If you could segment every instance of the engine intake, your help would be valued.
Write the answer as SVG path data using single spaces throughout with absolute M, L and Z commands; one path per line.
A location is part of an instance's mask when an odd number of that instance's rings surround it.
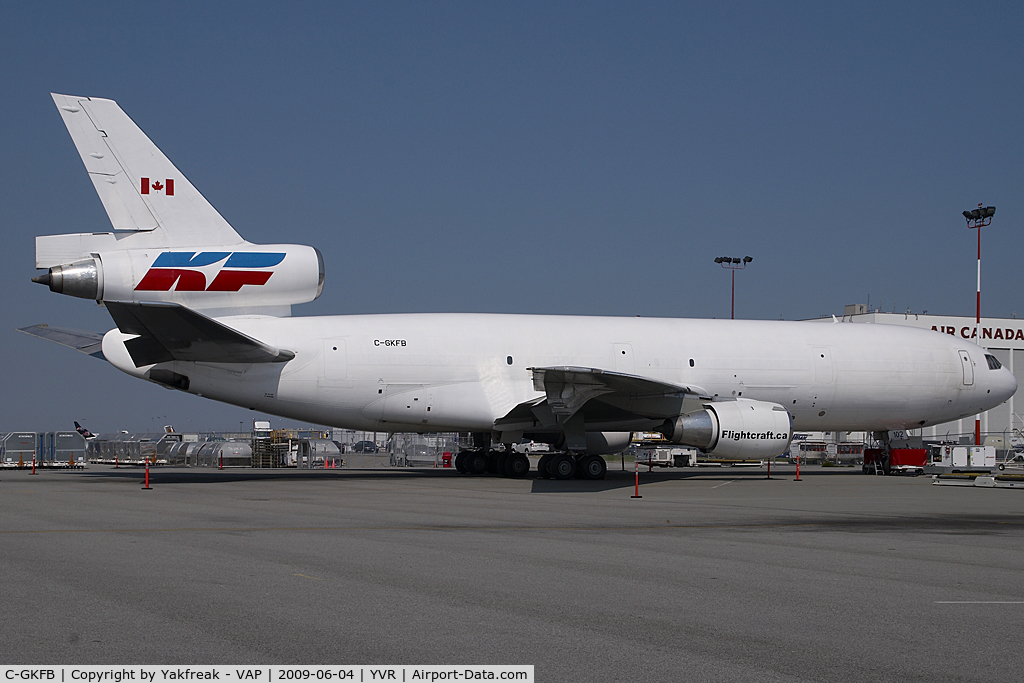
M 685 414 L 666 422 L 663 431 L 667 439 L 674 443 L 697 447 L 709 454 L 725 458 L 748 459 L 770 458 L 783 454 L 788 448 L 792 438 L 792 422 L 790 414 L 780 404 L 744 399 L 733 401 L 706 404 L 703 410 Z

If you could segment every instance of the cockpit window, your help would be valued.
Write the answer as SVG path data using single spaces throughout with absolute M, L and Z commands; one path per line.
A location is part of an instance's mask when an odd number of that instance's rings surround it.
M 990 370 L 999 370 L 1002 366 L 1000 361 L 993 356 L 986 353 L 985 357 L 987 361 Z

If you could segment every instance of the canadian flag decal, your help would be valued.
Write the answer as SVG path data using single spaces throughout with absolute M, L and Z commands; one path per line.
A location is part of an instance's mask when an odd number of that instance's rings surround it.
M 150 183 L 150 178 L 141 177 L 141 194 L 150 194 L 151 190 L 155 192 L 163 191 L 166 196 L 174 196 L 174 179 L 165 179 L 163 183 L 159 180 L 154 180 Z

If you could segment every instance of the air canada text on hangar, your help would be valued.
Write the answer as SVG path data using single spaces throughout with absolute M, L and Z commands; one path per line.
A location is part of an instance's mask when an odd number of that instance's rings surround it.
M 1015 329 L 1011 328 L 987 327 L 981 328 L 981 339 L 1024 340 L 1024 329 L 1020 328 Z M 974 339 L 978 338 L 978 330 L 977 326 L 963 326 L 958 329 L 956 326 L 940 326 L 932 325 L 931 330 L 954 336 L 958 335 L 965 339 Z

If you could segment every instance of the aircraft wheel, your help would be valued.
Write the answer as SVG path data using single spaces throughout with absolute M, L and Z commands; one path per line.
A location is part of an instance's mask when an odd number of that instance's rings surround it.
M 551 454 L 541 456 L 537 468 L 538 476 L 543 479 L 547 479 L 551 476 L 548 468 L 551 458 Z
M 568 480 L 574 478 L 576 471 L 576 459 L 570 454 L 562 454 L 554 457 L 549 464 L 549 472 L 555 478 L 561 480 Z
M 483 474 L 487 471 L 488 461 L 487 455 L 483 453 L 470 453 L 467 458 L 465 464 L 467 470 L 470 474 L 479 475 Z
M 466 457 L 466 452 L 459 452 L 456 456 L 454 461 L 454 465 L 457 471 L 462 474 L 466 474 L 467 471 L 465 463 Z
M 504 477 L 508 478 L 512 476 L 512 473 L 509 469 L 509 465 L 512 461 L 512 454 L 508 453 L 504 453 L 498 457 L 498 474 Z
M 607 467 L 606 461 L 603 457 L 596 455 L 586 456 L 581 462 L 579 468 L 582 472 L 583 478 L 589 480 L 600 480 L 605 478 Z
M 531 465 L 529 459 L 523 454 L 515 453 L 508 456 L 505 467 L 506 475 L 512 478 L 520 478 L 524 477 L 529 473 Z

